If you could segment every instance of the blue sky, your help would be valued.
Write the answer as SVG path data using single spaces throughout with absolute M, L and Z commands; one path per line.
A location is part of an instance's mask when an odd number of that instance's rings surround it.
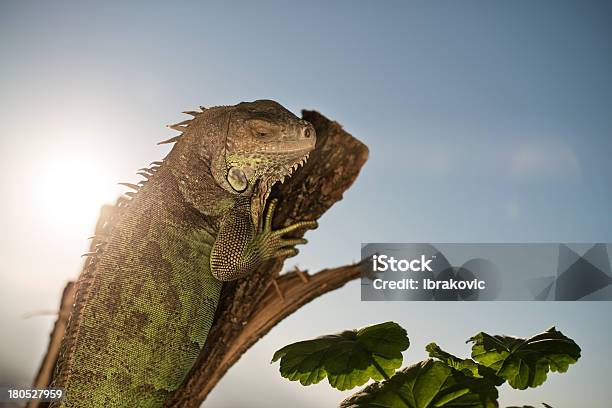
M 4 260 L 0 275 L 0 318 L 3 334 L 0 350 L 0 383 L 28 382 L 35 372 L 54 317 L 22 318 L 24 313 L 55 309 L 65 281 L 76 276 L 99 206 L 121 192 L 115 182 L 136 180 L 136 169 L 164 156 L 168 149 L 154 145 L 172 134 L 163 125 L 181 120 L 183 110 L 264 98 L 275 99 L 297 113 L 303 108 L 316 109 L 335 120 L 370 147 L 371 157 L 351 191 L 321 219 L 321 228 L 306 235 L 312 242 L 291 262 L 313 271 L 357 260 L 361 242 L 612 242 L 612 74 L 612 2 L 524 1 L 305 2 L 91 2 L 4 1 L 0 5 L 0 148 L 3 153 L 0 169 L 4 200 L 0 201 L 0 254 Z M 528 336 L 554 325 L 583 346 L 583 359 L 565 375 L 553 375 L 542 388 L 520 393 L 502 389 L 502 404 L 549 402 L 554 406 L 606 406 L 612 397 L 604 361 L 612 361 L 611 303 L 360 303 L 358 282 L 315 301 L 280 324 L 235 365 L 209 398 L 207 407 L 252 405 L 334 406 L 344 396 L 323 384 L 308 389 L 282 379 L 268 362 L 274 350 L 294 340 L 392 319 L 407 328 L 413 342 L 405 360 L 422 359 L 424 345 L 434 340 L 451 351 L 467 354 L 463 341 L 480 330 Z

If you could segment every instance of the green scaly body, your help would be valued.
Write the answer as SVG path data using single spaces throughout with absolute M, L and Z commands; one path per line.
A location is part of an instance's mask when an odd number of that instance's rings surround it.
M 65 388 L 65 397 L 58 407 L 159 407 L 170 394 L 180 386 L 204 345 L 215 316 L 223 280 L 233 280 L 249 274 L 265 260 L 275 256 L 290 256 L 298 252 L 293 246 L 306 241 L 281 238 L 283 234 L 298 228 L 315 227 L 312 222 L 303 222 L 275 231 L 271 231 L 272 204 L 265 216 L 263 210 L 270 187 L 294 168 L 314 146 L 313 128 L 270 100 L 229 107 L 212 108 L 196 114 L 192 122 L 179 128 L 183 133 L 164 162 L 146 171 L 148 179 L 131 199 L 120 206 L 115 217 L 107 226 L 108 234 L 98 251 L 90 256 L 79 280 L 75 304 L 62 345 L 53 385 Z M 262 131 L 262 120 L 268 124 L 270 131 Z M 303 148 L 305 138 L 309 139 L 309 149 Z M 274 150 L 271 161 L 265 153 Z

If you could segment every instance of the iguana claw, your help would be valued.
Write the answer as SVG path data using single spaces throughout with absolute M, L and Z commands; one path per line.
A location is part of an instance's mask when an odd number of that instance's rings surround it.
M 297 255 L 300 251 L 294 246 L 309 242 L 303 238 L 283 238 L 284 235 L 300 229 L 315 229 L 319 224 L 315 221 L 301 221 L 276 230 L 272 230 L 272 222 L 275 210 L 278 203 L 278 199 L 272 199 L 268 207 L 264 220 L 263 228 L 259 237 L 259 241 L 266 257 L 292 257 Z

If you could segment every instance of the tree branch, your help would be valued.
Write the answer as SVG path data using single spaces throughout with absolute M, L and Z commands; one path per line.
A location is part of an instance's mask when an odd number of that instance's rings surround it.
M 245 322 L 239 334 L 227 348 L 219 366 L 214 369 L 215 377 L 208 379 L 194 397 L 203 400 L 227 371 L 240 357 L 246 351 L 283 319 L 292 314 L 304 305 L 326 293 L 344 286 L 347 282 L 360 276 L 360 264 L 352 264 L 336 268 L 323 270 L 311 276 L 307 282 L 303 281 L 300 275 L 306 273 L 301 271 L 284 274 L 276 281 L 281 295 L 270 284 L 259 302 L 252 310 L 251 319 Z M 185 406 L 191 406 L 192 402 L 188 401 Z M 198 406 L 198 403 L 192 406 Z
M 47 351 L 41 363 L 33 384 L 33 388 L 48 388 L 51 382 L 55 366 L 59 353 L 61 342 L 66 329 L 73 303 L 75 292 L 75 284 L 71 280 L 65 287 L 62 294 L 58 315 L 50 336 Z M 26 404 L 26 408 L 32 408 L 47 407 L 49 403 L 32 400 Z

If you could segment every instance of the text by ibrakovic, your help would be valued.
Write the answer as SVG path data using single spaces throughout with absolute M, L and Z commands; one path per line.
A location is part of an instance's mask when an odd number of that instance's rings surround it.
M 437 280 L 425 278 L 420 281 L 418 279 L 408 278 L 397 280 L 385 280 L 378 278 L 373 281 L 373 287 L 377 290 L 420 290 L 418 289 L 427 290 L 486 290 L 486 281 L 477 279 L 467 280 L 461 280 L 453 279 Z

